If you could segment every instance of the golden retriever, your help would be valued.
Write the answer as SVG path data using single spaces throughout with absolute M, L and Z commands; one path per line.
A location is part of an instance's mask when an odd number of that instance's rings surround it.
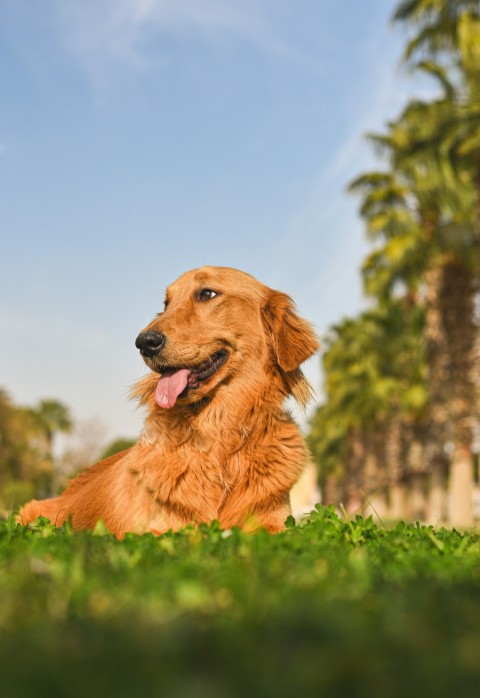
M 310 324 L 298 316 L 290 297 L 267 287 L 248 274 L 231 268 L 206 266 L 185 273 L 167 289 L 164 310 L 137 336 L 136 345 L 151 371 L 134 386 L 132 393 L 148 411 L 144 429 L 137 444 L 86 469 L 70 483 L 58 498 L 28 502 L 18 516 L 24 525 L 43 515 L 59 526 L 70 517 L 75 530 L 94 528 L 99 519 L 119 539 L 127 532 L 160 534 L 193 523 L 218 521 L 225 530 L 235 525 L 249 530 L 261 526 L 271 532 L 281 531 L 290 512 L 289 492 L 307 463 L 308 455 L 301 433 L 282 403 L 290 394 L 304 406 L 311 396 L 311 389 L 299 366 L 318 349 L 318 342 Z

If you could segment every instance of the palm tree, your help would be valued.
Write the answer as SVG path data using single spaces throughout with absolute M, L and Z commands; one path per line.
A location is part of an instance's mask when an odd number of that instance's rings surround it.
M 472 294 L 478 288 L 480 261 L 480 0 L 410 0 L 399 3 L 393 20 L 414 28 L 414 35 L 407 44 L 404 60 L 414 67 L 419 56 L 435 62 L 447 70 L 455 88 L 451 110 L 434 136 L 444 152 L 448 152 L 451 168 L 459 182 L 469 180 L 469 185 L 476 193 L 476 204 L 472 218 L 469 222 L 467 235 L 472 239 L 468 264 L 459 263 L 455 257 L 445 269 L 444 280 L 436 269 L 440 295 L 443 287 L 446 298 L 454 282 L 457 290 L 456 298 L 450 298 L 450 305 L 460 302 L 456 310 L 451 306 L 452 318 L 455 314 L 472 319 Z M 473 414 L 471 408 L 475 400 L 475 376 L 478 372 L 478 351 L 476 363 L 472 345 L 480 343 L 471 322 L 466 322 L 461 335 L 447 334 L 455 343 L 454 353 L 460 361 L 463 352 L 464 364 L 454 361 L 450 371 L 451 382 L 454 387 L 455 420 L 454 451 L 451 482 L 452 488 L 453 519 L 461 524 L 471 524 L 471 517 L 463 515 L 469 507 L 471 479 L 471 431 Z M 446 232 L 458 242 L 465 237 L 465 226 L 456 224 Z M 453 332 L 457 323 L 452 321 Z M 440 327 L 438 319 L 435 326 Z
M 353 189 L 361 188 L 362 181 L 371 183 L 361 210 L 366 215 L 368 228 L 387 241 L 367 259 L 363 271 L 370 276 L 370 287 L 390 288 L 387 282 L 401 275 L 410 288 L 412 279 L 416 275 L 424 296 L 426 308 L 425 340 L 428 348 L 430 375 L 430 456 L 433 470 L 438 474 L 445 471 L 445 448 L 448 442 L 453 443 L 452 482 L 455 491 L 455 469 L 465 472 L 469 461 L 472 438 L 472 416 L 475 410 L 472 348 L 476 337 L 473 316 L 474 282 L 476 274 L 475 257 L 471 253 L 475 238 L 474 211 L 474 191 L 467 173 L 459 168 L 453 171 L 445 154 L 447 148 L 440 138 L 444 122 L 451 110 L 450 101 L 454 90 L 443 69 L 425 63 L 424 69 L 439 79 L 444 89 L 442 97 L 430 103 L 416 101 L 409 104 L 397 121 L 389 124 L 388 134 L 370 137 L 388 156 L 398 191 L 403 184 L 403 196 L 392 204 L 388 196 L 380 196 L 375 185 L 376 210 L 367 205 L 376 181 L 365 176 L 353 182 Z M 452 511 L 456 523 L 469 523 L 471 519 Z M 380 218 L 385 224 L 378 226 L 379 200 L 382 205 Z M 461 510 L 472 511 L 462 503 Z
M 349 192 L 362 195 L 361 215 L 365 221 L 368 238 L 376 244 L 375 249 L 368 255 L 363 264 L 362 271 L 365 291 L 370 295 L 383 301 L 401 294 L 409 304 L 416 304 L 421 272 L 424 267 L 426 250 L 424 245 L 422 229 L 415 211 L 412 207 L 412 196 L 410 183 L 401 180 L 394 171 L 365 173 L 351 182 L 348 188 Z
M 33 412 L 42 428 L 46 441 L 48 454 L 52 456 L 53 441 L 55 434 L 61 432 L 65 433 L 70 431 L 72 427 L 72 420 L 68 408 L 62 403 L 56 400 L 49 399 L 45 399 L 40 401 L 38 405 Z
M 480 49 L 476 43 L 480 38 L 480 5 L 479 0 L 401 0 L 396 9 L 393 16 L 393 22 L 403 22 L 414 27 L 417 33 L 408 43 L 405 52 L 405 60 L 409 60 L 421 50 L 435 55 L 446 52 L 450 56 L 459 52 L 461 61 L 467 66 L 475 67 L 480 60 Z
M 52 460 L 49 452 L 46 447 L 46 441 L 45 430 L 35 411 L 30 408 L 19 407 L 13 403 L 5 391 L 0 389 L 0 505 L 7 509 L 13 508 L 35 496 L 49 496 L 52 478 Z
M 456 88 L 451 96 L 451 108 L 436 135 L 448 147 L 451 163 L 455 168 L 459 163 L 464 171 L 469 169 L 476 194 L 476 234 L 480 237 L 480 0 L 402 0 L 393 15 L 393 21 L 414 28 L 414 35 L 407 44 L 404 54 L 404 62 L 414 69 L 424 69 L 425 65 L 436 66 L 435 70 L 454 83 Z
M 472 418 L 476 410 L 474 390 L 472 349 L 475 337 L 473 306 L 475 283 L 479 276 L 480 198 L 480 0 L 405 0 L 399 4 L 393 20 L 413 26 L 416 33 L 407 45 L 405 60 L 413 67 L 433 75 L 443 90 L 433 102 L 411 101 L 397 120 L 389 124 L 385 134 L 370 136 L 375 145 L 388 157 L 388 171 L 363 174 L 350 187 L 363 197 L 361 211 L 375 248 L 364 263 L 363 270 L 366 291 L 377 299 L 378 306 L 368 314 L 341 324 L 332 331 L 324 361 L 327 400 L 312 420 L 311 444 L 314 451 L 332 471 L 346 471 L 354 483 L 366 485 L 363 461 L 372 462 L 372 452 L 377 451 L 373 471 L 377 480 L 381 467 L 389 475 L 401 469 L 411 475 L 426 463 L 441 484 L 444 478 L 446 454 L 451 449 L 451 484 L 454 504 L 460 491 L 467 491 L 467 503 L 451 512 L 453 523 L 468 523 L 471 512 L 468 490 L 471 483 Z M 429 429 L 424 433 L 425 373 L 411 374 L 413 351 L 421 336 L 426 353 L 428 364 Z M 408 320 L 403 328 L 393 309 L 397 303 Z M 412 323 L 416 313 L 423 318 L 420 325 Z M 467 486 L 456 487 L 467 474 Z M 411 441 L 408 458 L 405 452 L 405 442 Z M 388 434 L 387 441 L 378 438 L 379 433 Z M 406 365 L 397 356 L 409 357 Z
M 448 105 L 448 95 L 439 102 L 407 108 L 397 124 L 397 143 L 401 144 L 394 156 L 394 166 L 405 170 L 412 179 L 429 251 L 423 277 L 425 292 L 426 317 L 425 338 L 429 353 L 431 409 L 430 443 L 438 445 L 432 452 L 438 473 L 445 468 L 444 448 L 448 442 L 453 447 L 450 470 L 451 496 L 450 521 L 455 524 L 466 525 L 473 523 L 471 505 L 473 480 L 471 447 L 476 401 L 474 376 L 478 368 L 473 351 L 477 332 L 474 321 L 474 302 L 479 272 L 477 224 L 475 218 L 475 190 L 468 164 L 458 158 L 454 169 L 445 155 L 450 148 L 450 136 L 446 137 L 444 127 Z M 421 128 L 411 128 L 416 119 L 423 122 Z M 422 182 L 422 173 L 428 170 L 428 183 Z
M 424 365 L 419 337 L 418 325 L 421 321 L 421 311 L 406 309 L 401 301 L 392 301 L 352 319 L 347 319 L 333 328 L 326 340 L 327 349 L 323 360 L 324 366 L 326 401 L 318 410 L 311 423 L 310 446 L 320 466 L 323 499 L 326 503 L 343 501 L 348 511 L 358 509 L 362 494 L 375 502 L 375 510 L 386 510 L 388 492 L 397 491 L 406 475 L 404 467 L 407 446 L 406 433 L 413 433 L 426 401 Z
M 480 64 L 480 0 L 401 0 L 396 9 L 393 16 L 393 22 L 400 22 L 413 27 L 416 33 L 407 44 L 404 55 L 404 61 L 410 61 L 420 53 L 436 57 L 445 53 L 450 61 L 453 54 L 466 71 L 475 71 Z

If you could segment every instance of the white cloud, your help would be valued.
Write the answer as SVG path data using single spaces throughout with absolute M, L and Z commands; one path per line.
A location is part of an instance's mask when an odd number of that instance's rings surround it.
M 223 34 L 230 34 L 245 39 L 265 51 L 318 68 L 316 64 L 299 50 L 289 45 L 276 35 L 271 25 L 261 13 L 258 3 L 246 0 L 239 3 L 235 0 L 54 0 L 57 14 L 65 47 L 92 77 L 102 69 L 120 63 L 136 70 L 145 70 L 162 58 L 157 45 L 154 54 L 150 42 L 160 34 L 169 35 L 191 31 L 208 38 Z
M 339 296 L 350 288 L 353 313 L 361 300 L 358 291 L 358 270 L 355 279 L 351 278 L 356 258 L 356 269 L 360 270 L 360 264 L 368 248 L 362 234 L 363 225 L 359 218 L 352 215 L 352 199 L 347 198 L 346 188 L 349 182 L 364 170 L 388 168 L 388 164 L 377 159 L 373 149 L 365 140 L 365 133 L 383 130 L 387 121 L 396 117 L 413 96 L 429 99 L 438 91 L 435 84 L 394 72 L 399 53 L 396 46 L 392 46 L 391 52 L 380 64 L 375 55 L 371 61 L 364 90 L 368 93 L 369 97 L 360 113 L 351 106 L 351 120 L 333 158 L 324 163 L 305 194 L 303 205 L 294 214 L 279 239 L 275 253 L 275 274 L 280 278 L 295 274 L 301 279 L 300 265 L 305 261 L 305 250 L 315 250 L 315 246 L 322 237 L 332 237 L 338 242 L 330 246 L 333 257 L 327 266 L 319 259 L 319 266 L 325 269 L 329 279 L 316 277 L 314 283 L 318 288 L 326 286 L 337 291 Z M 308 283 L 306 279 L 302 285 L 305 289 Z M 345 258 L 349 259 L 349 264 L 345 265 Z

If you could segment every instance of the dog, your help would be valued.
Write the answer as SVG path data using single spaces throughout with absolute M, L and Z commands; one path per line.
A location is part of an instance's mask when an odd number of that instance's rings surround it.
M 224 530 L 236 526 L 249 530 L 264 528 L 273 534 L 282 530 L 290 513 L 289 493 L 309 459 L 302 434 L 283 405 L 289 395 L 305 406 L 313 392 L 299 366 L 320 347 L 312 326 L 298 315 L 289 296 L 266 286 L 248 274 L 232 268 L 207 266 L 184 273 L 166 291 L 164 309 L 137 337 L 136 344 L 150 372 L 133 387 L 132 394 L 148 411 L 143 431 L 135 446 L 89 467 L 69 483 L 64 492 L 56 498 L 29 502 L 20 512 L 18 520 L 25 525 L 43 516 L 59 527 L 70 517 L 74 530 L 93 529 L 99 520 L 119 539 L 128 532 L 160 534 L 189 525 L 217 520 Z

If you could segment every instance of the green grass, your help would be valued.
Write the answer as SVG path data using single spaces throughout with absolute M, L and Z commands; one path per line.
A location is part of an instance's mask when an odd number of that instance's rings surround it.
M 274 537 L 262 532 L 248 536 L 236 530 L 223 533 L 215 524 L 160 537 L 131 535 L 121 542 L 101 530 L 74 535 L 68 528 L 54 529 L 43 521 L 26 529 L 8 521 L 0 524 L 0 695 L 4 698 L 55 696 L 166 696 L 174 698 L 289 697 L 312 695 L 352 697 L 456 696 L 463 698 L 480 695 L 480 535 L 402 524 L 389 531 L 375 526 L 371 520 L 342 521 L 329 509 L 321 508 L 306 522 Z

